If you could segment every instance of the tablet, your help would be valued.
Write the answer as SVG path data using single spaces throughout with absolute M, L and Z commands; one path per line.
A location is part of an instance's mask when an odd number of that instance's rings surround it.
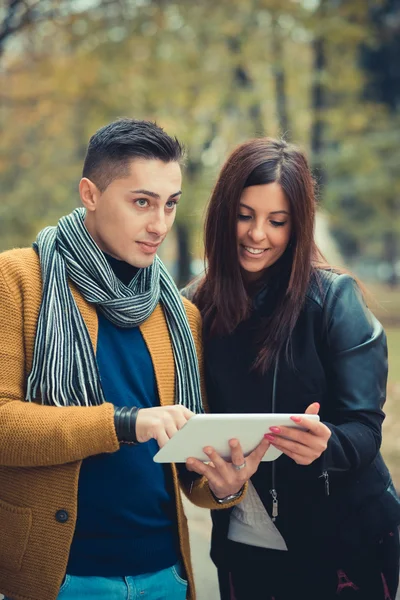
M 290 416 L 306 416 L 303 414 L 267 414 L 209 414 L 195 415 L 162 447 L 154 457 L 154 462 L 167 463 L 184 463 L 190 456 L 205 462 L 210 460 L 203 451 L 204 447 L 211 446 L 226 460 L 230 460 L 231 452 L 229 445 L 229 440 L 236 437 L 240 442 L 245 456 L 251 453 L 261 441 L 265 433 L 270 433 L 269 428 L 273 426 L 288 426 L 297 428 L 302 427 L 290 420 Z M 279 457 L 283 453 L 271 445 L 262 460 L 271 461 Z M 309 420 L 319 420 L 319 415 L 306 415 Z

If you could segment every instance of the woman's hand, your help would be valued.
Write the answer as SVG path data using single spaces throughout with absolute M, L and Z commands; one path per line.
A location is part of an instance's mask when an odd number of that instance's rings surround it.
M 305 410 L 305 417 L 291 417 L 294 422 L 307 430 L 307 431 L 295 428 L 287 427 L 270 427 L 271 433 L 266 436 L 272 445 L 294 460 L 298 465 L 309 465 L 321 456 L 326 449 L 331 433 L 330 429 L 325 425 L 318 421 L 311 421 L 306 418 L 306 414 L 318 414 L 319 408 L 319 403 L 313 403 Z
M 226 461 L 211 447 L 205 447 L 204 450 L 211 462 L 206 464 L 201 461 L 194 458 L 189 458 L 186 462 L 187 469 L 205 476 L 208 480 L 210 489 L 216 497 L 221 499 L 233 494 L 238 493 L 248 479 L 257 471 L 259 464 L 270 445 L 268 439 L 264 438 L 251 454 L 244 458 L 241 446 L 237 439 L 230 440 L 229 443 L 231 450 L 231 462 Z

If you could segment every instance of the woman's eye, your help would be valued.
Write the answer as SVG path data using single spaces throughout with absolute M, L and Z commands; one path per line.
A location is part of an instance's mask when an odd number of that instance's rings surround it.
M 275 227 L 281 227 L 285 225 L 286 223 L 286 222 L 270 221 L 271 225 Z
M 148 200 L 143 198 L 139 199 L 138 199 L 134 202 L 140 207 L 146 207 L 148 204 Z
M 168 209 L 172 209 L 177 205 L 177 201 L 175 200 L 169 200 L 171 201 L 167 201 L 166 206 Z
M 251 217 L 252 216 L 248 215 L 239 214 L 238 217 L 239 220 L 243 221 L 247 221 L 251 219 Z

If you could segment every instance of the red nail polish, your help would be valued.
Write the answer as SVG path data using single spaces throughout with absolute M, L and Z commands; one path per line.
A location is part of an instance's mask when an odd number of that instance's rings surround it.
M 274 441 L 275 440 L 275 436 L 270 434 L 265 434 L 264 437 L 270 441 Z
M 275 426 L 271 426 L 270 429 L 271 431 L 275 433 L 279 433 L 281 432 L 280 428 Z
M 300 423 L 301 422 L 301 418 L 296 416 L 292 416 L 290 417 L 291 419 L 292 420 L 297 423 Z

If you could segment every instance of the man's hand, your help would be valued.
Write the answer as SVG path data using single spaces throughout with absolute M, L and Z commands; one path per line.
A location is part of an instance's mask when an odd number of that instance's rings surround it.
M 206 464 L 201 461 L 194 458 L 189 458 L 186 462 L 187 469 L 198 473 L 205 476 L 208 480 L 210 489 L 217 498 L 224 498 L 232 494 L 236 494 L 243 486 L 246 481 L 257 471 L 259 464 L 271 444 L 265 437 L 251 454 L 244 458 L 241 446 L 237 439 L 232 439 L 229 443 L 231 450 L 231 462 L 226 461 L 211 447 L 204 448 L 204 452 L 209 458 L 211 462 Z M 246 465 L 238 470 L 237 467 Z
M 136 426 L 136 435 L 138 442 L 146 442 L 151 439 L 155 439 L 158 443 L 159 447 L 163 447 L 174 434 L 185 425 L 188 420 L 195 414 L 184 406 L 178 405 L 166 406 L 148 408 L 144 408 L 140 409 L 137 415 Z

